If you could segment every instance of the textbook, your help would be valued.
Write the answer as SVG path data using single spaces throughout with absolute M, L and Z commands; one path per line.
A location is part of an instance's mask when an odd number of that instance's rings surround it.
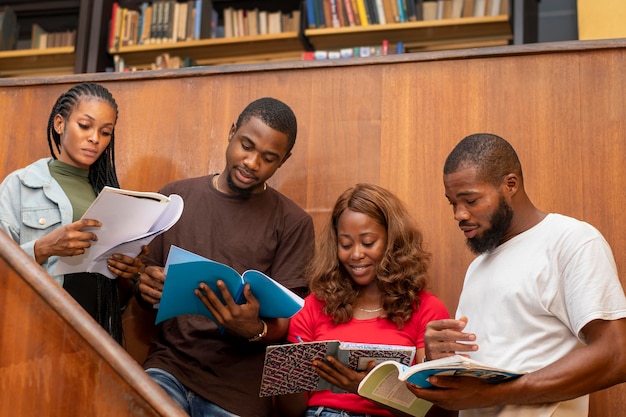
M 249 283 L 252 292 L 260 304 L 259 317 L 264 318 L 290 318 L 304 306 L 304 300 L 296 294 L 262 272 L 254 270 L 249 270 L 240 275 L 235 269 L 227 265 L 214 261 L 172 245 L 166 263 L 164 270 L 166 277 L 155 323 L 184 314 L 198 314 L 203 315 L 215 322 L 214 317 L 194 292 L 203 281 L 221 299 L 221 293 L 217 286 L 217 280 L 222 280 L 237 303 L 242 304 L 246 302 L 243 292 L 244 284 Z
M 367 370 L 367 365 L 372 361 L 379 363 L 386 361 L 394 361 L 409 366 L 413 361 L 416 350 L 414 346 L 405 346 L 374 344 L 350 343 L 337 340 L 329 340 L 267 346 L 262 377 L 260 392 L 260 397 L 328 389 L 338 393 L 344 392 L 339 388 L 319 377 L 311 365 L 314 359 L 323 360 L 329 356 L 333 356 L 350 368 L 359 371 Z
M 81 218 L 86 219 L 94 219 L 101 222 L 102 226 L 98 228 L 85 228 L 84 231 L 93 231 L 98 237 L 98 241 L 92 241 L 90 247 L 81 255 L 65 257 L 60 257 L 55 270 L 54 274 L 63 274 L 83 272 L 95 272 L 100 273 L 112 279 L 117 278 L 107 269 L 107 260 L 113 253 L 119 253 L 132 257 L 137 256 L 141 251 L 142 246 L 148 244 L 158 235 L 171 228 L 178 220 L 182 214 L 184 203 L 180 196 L 173 194 L 168 197 L 159 193 L 127 190 L 105 186 Z
M 414 413 L 424 405 L 419 403 L 426 401 L 417 398 L 406 386 L 406 382 L 425 388 L 433 388 L 434 386 L 428 382 L 428 378 L 433 375 L 448 376 L 464 376 L 477 377 L 487 383 L 498 383 L 518 377 L 524 374 L 487 365 L 460 355 L 454 355 L 447 357 L 408 366 L 392 361 L 386 361 L 379 364 L 369 372 L 359 385 L 358 390 L 359 395 L 413 415 L 423 415 Z

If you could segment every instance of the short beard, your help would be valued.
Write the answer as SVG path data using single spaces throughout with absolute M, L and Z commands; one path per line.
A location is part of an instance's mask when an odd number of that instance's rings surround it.
M 491 227 L 483 233 L 481 237 L 468 238 L 466 242 L 471 251 L 478 255 L 497 247 L 502 241 L 511 224 L 513 216 L 513 211 L 511 206 L 506 203 L 505 199 L 501 196 L 497 210 L 492 214 L 491 221 Z
M 254 187 L 248 188 L 241 188 L 235 185 L 232 179 L 230 174 L 229 173 L 226 177 L 228 187 L 240 197 L 246 199 L 250 198 L 252 194 L 252 188 Z

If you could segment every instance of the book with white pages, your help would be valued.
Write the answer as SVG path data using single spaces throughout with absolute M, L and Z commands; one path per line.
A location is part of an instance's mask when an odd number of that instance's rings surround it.
M 116 278 L 108 269 L 106 260 L 116 253 L 132 257 L 137 256 L 141 251 L 142 246 L 151 242 L 155 237 L 169 229 L 176 223 L 182 214 L 184 203 L 181 197 L 175 194 L 167 196 L 154 192 L 147 192 L 127 190 L 106 186 L 99 194 L 81 218 L 98 220 L 102 223 L 102 227 L 82 229 L 86 231 L 91 231 L 97 235 L 98 241 L 91 241 L 91 246 L 85 250 L 85 254 L 74 256 L 60 257 L 54 273 L 58 275 L 63 274 L 86 272 L 100 273 L 112 279 Z

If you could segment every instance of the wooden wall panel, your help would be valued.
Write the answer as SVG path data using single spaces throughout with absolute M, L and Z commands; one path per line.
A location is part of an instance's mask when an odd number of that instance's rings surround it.
M 53 99 L 70 85 L 84 79 L 98 80 L 112 89 L 121 109 L 116 133 L 119 174 L 123 187 L 152 191 L 175 179 L 222 171 L 228 129 L 244 106 L 255 98 L 271 95 L 290 104 L 298 116 L 299 134 L 293 155 L 269 182 L 305 208 L 313 216 L 317 231 L 324 225 L 333 202 L 343 190 L 357 182 L 375 182 L 400 195 L 420 223 L 433 256 L 431 287 L 454 313 L 466 267 L 472 259 L 445 199 L 441 175 L 444 159 L 455 144 L 467 134 L 490 131 L 509 139 L 519 153 L 529 194 L 539 208 L 580 218 L 594 224 L 612 245 L 622 282 L 626 282 L 626 240 L 620 216 L 626 179 L 623 161 L 625 141 L 626 40 L 529 45 L 339 61 L 236 67 L 214 67 L 135 74 L 95 74 L 26 82 L 0 81 L 0 107 L 13 110 L 0 112 L 1 144 L 0 177 L 39 156 L 48 155 L 43 131 Z M 593 396 L 593 417 L 618 416 L 619 401 L 626 402 L 626 386 Z
M 44 415 L 57 416 L 142 417 L 155 416 L 181 417 L 186 415 L 163 390 L 154 383 L 134 360 L 40 267 L 33 262 L 4 232 L 0 231 L 0 416 L 31 416 Z

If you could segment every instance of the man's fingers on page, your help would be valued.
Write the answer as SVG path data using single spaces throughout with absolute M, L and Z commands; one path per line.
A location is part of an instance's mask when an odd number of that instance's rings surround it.
M 246 300 L 248 304 L 255 305 L 259 305 L 259 303 L 250 288 L 250 284 L 248 282 L 244 287 L 243 293 Z
M 226 285 L 223 281 L 219 280 L 216 283 L 216 284 L 221 294 L 224 301 L 224 304 L 228 306 L 232 306 L 236 304 L 231 294 Z
M 221 302 L 209 287 L 204 283 L 200 283 L 199 288 L 194 290 L 194 292 L 204 305 L 211 313 L 215 319 L 218 324 L 223 325 L 224 323 L 223 315 L 221 312 L 224 308 Z

